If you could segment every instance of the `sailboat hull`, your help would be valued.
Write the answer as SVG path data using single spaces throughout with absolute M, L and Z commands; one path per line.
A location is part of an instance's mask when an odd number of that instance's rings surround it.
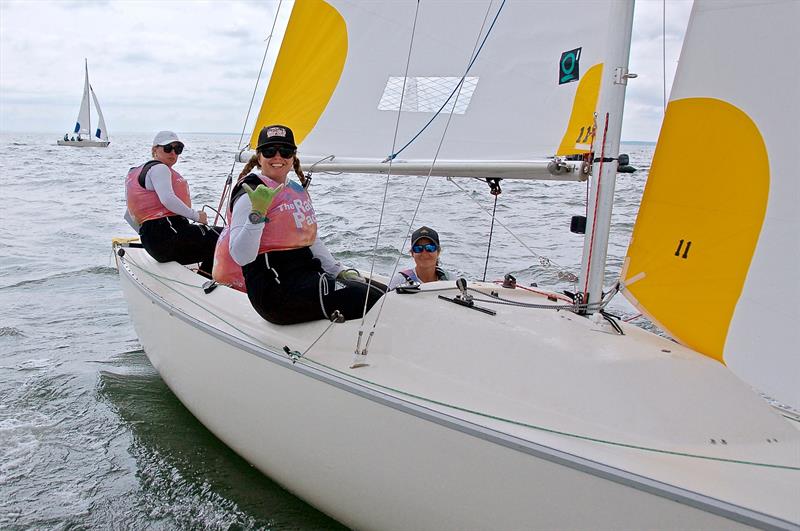
M 56 144 L 60 146 L 81 147 L 107 147 L 110 143 L 110 141 L 72 141 L 58 140 Z
M 788 523 L 743 508 L 479 424 L 364 383 L 321 365 L 295 363 L 277 349 L 225 331 L 225 324 L 205 322 L 171 302 L 176 293 L 159 292 L 158 287 L 139 278 L 143 271 L 118 258 L 120 276 L 135 328 L 149 359 L 176 396 L 210 431 L 257 468 L 301 498 L 346 525 L 366 529 L 679 528 L 792 527 Z M 147 262 L 143 250 L 129 250 L 140 264 Z M 164 279 L 180 266 L 165 263 Z M 231 317 L 220 308 L 216 314 L 223 322 Z

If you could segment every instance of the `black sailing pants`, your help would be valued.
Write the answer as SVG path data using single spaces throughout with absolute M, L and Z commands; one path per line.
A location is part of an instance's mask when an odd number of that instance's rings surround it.
M 340 280 L 325 272 L 308 247 L 286 251 L 275 251 L 267 253 L 269 268 L 263 254 L 258 255 L 256 260 L 242 267 L 249 299 L 259 315 L 271 323 L 285 325 L 329 318 L 337 310 L 348 320 L 362 317 L 366 298 L 367 312 L 385 292 L 376 286 L 368 288 L 366 283 L 355 280 Z
M 200 263 L 200 273 L 210 278 L 213 267 L 214 252 L 221 228 L 190 223 L 184 216 L 170 216 L 144 222 L 139 231 L 141 241 L 144 247 L 151 256 L 159 262 L 175 261 L 181 264 Z

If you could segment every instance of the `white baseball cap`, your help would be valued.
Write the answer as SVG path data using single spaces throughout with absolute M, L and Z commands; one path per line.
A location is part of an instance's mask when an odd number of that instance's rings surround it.
M 177 134 L 171 131 L 164 130 L 157 133 L 153 141 L 153 146 L 164 146 L 172 143 L 173 142 L 178 142 L 183 145 L 184 143 L 178 138 Z

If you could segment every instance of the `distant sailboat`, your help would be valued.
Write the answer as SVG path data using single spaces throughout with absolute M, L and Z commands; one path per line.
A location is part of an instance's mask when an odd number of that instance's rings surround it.
M 85 65 L 85 81 L 82 99 L 78 117 L 73 131 L 64 135 L 63 139 L 59 139 L 57 143 L 61 146 L 88 147 L 106 147 L 109 145 L 108 134 L 104 118 L 98 101 L 96 95 L 89 82 L 88 73 L 88 60 Z M 92 133 L 90 113 L 90 104 L 89 100 L 90 94 L 97 112 L 99 122 L 96 130 Z

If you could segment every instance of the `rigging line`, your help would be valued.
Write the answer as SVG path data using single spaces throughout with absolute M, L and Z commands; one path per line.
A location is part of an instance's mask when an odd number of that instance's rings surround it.
M 282 4 L 283 0 L 279 0 L 278 6 L 275 12 L 270 32 L 267 38 L 267 41 L 257 77 L 242 129 L 237 145 L 237 149 L 241 152 L 242 146 L 242 141 L 246 130 L 253 104 L 270 46 Z M 233 160 L 233 162 L 222 192 L 217 210 L 221 211 L 227 195 L 229 187 L 232 182 L 232 178 L 234 170 L 238 157 Z M 220 215 L 218 211 L 213 223 L 215 226 Z
M 459 95 L 466 77 L 477 59 L 497 20 L 505 4 L 506 0 L 502 0 L 501 4 L 496 13 L 482 41 L 473 56 L 460 80 L 447 99 L 431 118 L 401 149 L 387 157 L 387 161 L 395 158 L 420 136 L 431 124 L 439 115 L 451 99 L 457 92 Z M 455 110 L 455 101 L 453 107 Z
M 313 365 L 324 368 L 330 373 L 334 373 L 351 382 L 359 382 L 363 384 L 411 398 L 489 419 L 549 433 L 555 434 L 587 441 L 627 448 L 678 456 L 710 460 L 714 461 L 796 471 L 800 471 L 800 467 L 732 459 L 680 452 L 636 445 L 563 431 L 502 417 L 440 401 L 394 388 L 347 373 L 310 358 L 302 357 L 297 362 L 306 365 Z M 268 352 L 276 356 L 284 355 L 288 359 L 293 359 L 284 353 L 271 350 L 256 338 L 247 333 L 220 317 L 215 315 L 202 305 L 161 281 L 162 276 L 154 274 L 128 258 L 123 257 L 119 260 L 132 265 L 156 278 L 160 283 L 196 306 L 214 315 L 221 321 L 252 341 L 244 341 L 259 350 Z M 208 327 L 230 336 L 230 334 L 207 323 Z M 167 279 L 175 283 L 186 284 L 172 279 Z M 328 326 L 323 334 L 331 327 Z
M 605 122 L 601 147 L 601 152 L 600 163 L 597 175 L 598 175 L 595 196 L 595 203 L 593 211 L 593 218 L 591 228 L 591 233 L 586 266 L 583 292 L 585 297 L 587 295 L 589 278 L 589 272 L 591 264 L 594 245 L 594 241 L 596 230 L 597 213 L 598 209 L 603 166 L 605 158 L 605 150 L 607 135 L 607 131 L 609 123 L 609 113 L 605 114 Z
M 488 268 L 489 259 L 493 233 L 494 222 L 495 220 L 498 195 L 494 195 L 494 203 L 491 220 L 489 237 L 486 256 L 485 264 L 482 281 L 486 282 L 486 275 Z
M 539 260 L 541 265 L 545 267 L 549 266 L 551 264 L 556 266 L 561 272 L 566 272 L 573 276 L 573 273 L 569 272 L 566 268 L 546 257 L 538 253 L 531 248 L 513 232 L 513 230 L 503 223 L 499 218 L 495 218 L 497 223 L 502 227 L 521 245 L 537 259 Z M 462 187 L 452 178 L 446 179 L 464 193 L 466 197 L 473 201 L 487 216 L 491 215 L 486 208 L 473 198 L 468 191 Z M 547 261 L 546 265 L 543 261 Z
M 318 361 L 305 357 L 297 362 L 309 365 L 314 365 L 325 369 L 355 383 L 359 382 L 363 384 L 385 392 L 394 393 L 416 400 L 470 414 L 484 418 L 535 430 L 591 442 L 631 449 L 676 456 L 707 460 L 718 462 L 762 467 L 794 471 L 800 471 L 800 467 L 795 466 L 711 456 L 638 445 L 549 428 L 545 426 L 528 423 L 460 406 L 428 397 L 408 392 L 347 373 Z M 498 428 L 488 428 L 503 433 Z
M 409 223 L 407 231 L 400 248 L 403 249 L 412 232 L 413 225 L 417 215 L 434 167 L 441 149 L 455 110 L 455 102 L 449 114 L 438 145 L 432 161 L 416 207 Z M 483 20 L 482 25 L 478 32 L 471 56 L 470 64 L 472 64 L 477 56 L 476 47 L 479 52 L 478 43 L 491 10 L 492 2 L 490 2 Z M 384 308 L 386 297 L 382 297 L 378 312 L 372 326 L 372 332 L 376 329 Z M 390 279 L 396 274 L 402 256 L 402 252 L 397 256 L 393 270 Z M 460 94 L 460 89 L 455 100 L 457 101 Z M 364 322 L 365 316 L 362 316 L 362 326 Z M 391 159 L 389 162 L 391 167 Z M 369 337 L 367 344 L 369 344 Z
M 171 283 L 198 289 L 203 289 L 202 285 L 199 286 L 154 273 L 130 258 L 127 254 L 124 256 L 120 256 L 120 261 L 133 266 L 137 269 L 153 278 L 166 288 L 227 325 L 231 328 L 250 340 L 248 343 L 257 348 L 265 349 L 266 345 L 261 340 L 235 325 L 224 318 L 208 309 L 205 305 L 201 304 L 187 296 L 179 290 L 169 285 Z M 308 352 L 330 329 L 335 322 L 331 322 L 311 343 L 304 351 L 301 355 L 301 357 L 305 356 Z M 222 333 L 226 333 L 225 331 L 206 323 L 206 325 Z
M 365 322 L 370 291 L 372 286 L 372 279 L 377 258 L 377 252 L 388 192 L 389 185 L 392 169 L 392 160 L 389 160 L 389 166 L 384 185 L 383 197 L 379 217 L 368 280 L 367 289 L 365 296 L 361 322 L 359 328 L 359 335 L 363 333 L 363 329 Z M 420 3 L 418 0 L 416 6 L 414 20 L 412 26 L 402 88 L 393 137 L 392 146 L 392 150 L 396 148 L 397 137 L 399 129 L 399 123 L 401 118 L 406 86 L 412 53 Z M 380 309 L 384 306 L 382 301 Z M 386 297 L 381 297 L 384 301 Z M 399 256 L 397 262 L 399 264 Z

